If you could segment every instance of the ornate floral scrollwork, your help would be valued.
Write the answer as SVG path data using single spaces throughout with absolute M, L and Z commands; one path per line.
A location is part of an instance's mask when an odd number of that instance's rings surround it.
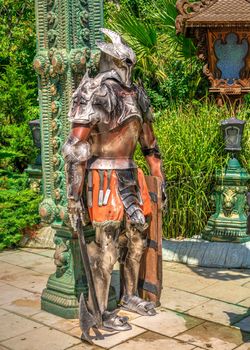
M 87 41 L 89 38 L 90 34 L 90 30 L 87 28 L 83 28 L 81 31 L 81 35 L 84 41 Z
M 55 204 L 53 200 L 51 198 L 47 198 L 43 200 L 39 207 L 39 213 L 41 217 L 42 221 L 49 224 L 53 222 L 55 218 L 57 213 L 57 209 Z
M 87 48 L 83 48 L 85 49 L 76 49 L 72 50 L 70 55 L 71 67 L 74 73 L 81 73 L 82 75 L 85 73 L 86 69 L 86 63 L 90 55 L 90 50 Z
M 219 0 L 203 0 L 191 3 L 190 2 L 189 0 L 178 0 L 176 4 L 176 7 L 179 13 L 179 14 L 176 18 L 176 34 L 183 33 L 183 27 L 185 20 L 200 12 L 205 8 L 210 6 L 217 2 Z
M 71 255 L 70 246 L 70 241 L 68 240 L 65 241 L 60 237 L 55 236 L 54 241 L 55 245 L 56 243 L 56 247 L 54 255 L 54 262 L 57 267 L 57 275 L 58 273 L 61 275 L 68 271 L 70 267 L 70 259 Z
M 48 57 L 46 53 L 38 53 L 35 57 L 33 62 L 33 66 L 35 70 L 37 73 L 38 74 L 42 76 L 46 76 L 48 74 L 50 67 L 50 63 Z
M 71 227 L 70 221 L 69 219 L 68 210 L 67 206 L 58 206 L 58 208 L 59 216 L 63 223 L 67 226 Z

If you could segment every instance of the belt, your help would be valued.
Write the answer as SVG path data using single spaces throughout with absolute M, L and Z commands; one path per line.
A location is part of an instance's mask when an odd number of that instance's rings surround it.
M 87 167 L 89 169 L 100 169 L 104 170 L 115 169 L 132 169 L 137 168 L 137 166 L 133 160 L 132 158 L 115 158 L 117 159 L 109 158 L 99 158 L 93 157 L 88 160 Z

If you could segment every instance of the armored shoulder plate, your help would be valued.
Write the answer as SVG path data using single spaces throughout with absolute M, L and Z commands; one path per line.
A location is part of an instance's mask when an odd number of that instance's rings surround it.
M 90 125 L 94 125 L 100 122 L 109 123 L 109 118 L 112 111 L 114 110 L 117 103 L 117 99 L 111 88 L 110 89 L 104 82 L 109 79 L 115 79 L 116 76 L 114 71 L 110 71 L 98 75 L 94 78 L 91 78 L 87 75 L 84 76 L 79 86 L 72 96 L 72 102 L 68 116 L 70 121 L 76 123 Z
M 143 86 L 141 84 L 137 86 L 138 92 L 138 102 L 141 109 L 143 113 L 143 117 L 145 121 L 149 121 L 151 122 L 153 121 L 153 117 L 151 105 L 150 100 Z

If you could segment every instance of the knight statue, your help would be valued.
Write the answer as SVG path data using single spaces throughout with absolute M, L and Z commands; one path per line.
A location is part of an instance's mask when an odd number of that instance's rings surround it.
M 143 172 L 137 166 L 133 160 L 137 142 L 139 143 L 148 165 L 151 175 L 160 179 L 162 184 L 162 201 L 166 199 L 161 157 L 152 126 L 153 117 L 150 106 L 150 102 L 142 86 L 132 83 L 132 71 L 136 61 L 136 57 L 132 49 L 125 44 L 119 34 L 107 29 L 100 30 L 110 38 L 111 42 L 97 42 L 101 55 L 98 75 L 92 79 L 86 73 L 79 86 L 73 94 L 71 107 L 69 113 L 69 119 L 72 124 L 71 132 L 63 148 L 63 154 L 66 165 L 68 208 L 71 224 L 74 230 L 78 231 L 77 223 L 80 217 L 83 226 L 90 221 L 95 229 L 95 240 L 87 244 L 87 252 L 95 293 L 102 319 L 102 326 L 108 329 L 121 331 L 132 329 L 127 318 L 107 311 L 108 296 L 112 270 L 115 263 L 120 260 L 122 285 L 120 304 L 123 308 L 144 315 L 152 316 L 156 314 L 155 305 L 152 301 L 144 300 L 138 296 L 138 278 L 141 260 L 147 241 L 147 235 L 151 214 L 151 204 L 150 197 Z M 90 313 L 94 314 L 93 295 L 89 293 L 87 307 Z

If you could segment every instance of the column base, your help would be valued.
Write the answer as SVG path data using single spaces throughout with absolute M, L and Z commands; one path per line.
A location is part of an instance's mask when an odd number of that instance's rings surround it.
M 54 258 L 57 269 L 56 272 L 49 277 L 46 288 L 43 291 L 41 298 L 41 308 L 45 311 L 67 319 L 78 318 L 78 313 L 79 305 L 78 301 L 81 293 L 83 293 L 86 298 L 88 294 L 88 286 L 83 266 L 77 237 L 74 237 L 69 228 L 57 225 L 52 225 L 56 232 L 54 240 L 56 247 Z M 114 310 L 117 306 L 115 291 L 114 287 L 111 286 L 109 294 L 109 310 Z M 85 230 L 85 237 L 87 243 L 94 239 L 95 233 L 94 229 L 88 226 Z

